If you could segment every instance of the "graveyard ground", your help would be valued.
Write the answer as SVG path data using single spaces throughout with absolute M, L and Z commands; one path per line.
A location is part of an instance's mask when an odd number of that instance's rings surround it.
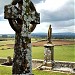
M 46 71 L 34 70 L 33 69 L 33 74 L 36 75 L 72 75 L 74 74 L 66 73 L 62 73 L 54 72 L 50 71 L 52 72 Z M 11 72 L 12 68 L 11 67 L 1 66 L 0 67 L 0 75 L 12 75 L 12 70 Z
M 75 57 L 75 50 L 74 47 L 75 45 L 63 45 L 63 46 L 56 46 L 54 47 L 54 58 L 55 60 L 59 60 L 59 61 L 74 61 L 75 62 L 75 58 L 74 57 Z M 44 59 L 44 47 L 32 47 L 32 57 L 33 59 Z M 10 48 L 8 49 L 8 48 L 6 48 L 7 46 L 3 46 L 2 49 L 0 49 L 0 57 L 3 57 L 6 58 L 7 56 L 10 56 L 13 57 L 13 48 Z M 1 47 L 0 47 L 1 48 Z M 4 49 L 3 48 L 4 48 Z M 2 50 L 3 49 L 3 50 Z
M 55 45 L 54 50 L 54 58 L 55 60 L 64 61 L 70 61 L 75 62 L 75 57 L 74 59 L 75 55 L 75 42 L 72 40 L 52 40 L 53 44 Z M 0 41 L 1 39 L 0 44 L 0 57 L 7 58 L 7 56 L 9 56 L 13 57 L 14 39 L 12 38 L 11 40 L 10 38 L 6 39 L 1 38 Z M 32 46 L 33 44 L 32 51 L 32 55 L 33 59 L 44 59 L 44 49 L 43 45 L 48 41 L 43 41 L 37 40 L 33 38 L 32 41 Z M 69 73 L 66 74 L 62 73 L 48 72 L 36 70 L 33 70 L 33 73 L 36 75 L 36 74 L 39 75 L 74 75 L 72 74 L 67 74 Z M 1 66 L 0 67 L 0 75 L 7 75 L 5 74 L 10 75 L 11 75 L 11 67 Z

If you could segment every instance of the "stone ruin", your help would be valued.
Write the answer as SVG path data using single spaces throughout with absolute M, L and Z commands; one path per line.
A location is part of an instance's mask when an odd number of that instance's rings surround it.
M 38 68 L 41 70 L 51 70 L 55 71 L 66 72 L 75 73 L 75 62 L 59 61 L 55 61 L 54 58 L 54 46 L 51 41 L 52 33 L 52 29 L 50 24 L 48 31 L 47 40 L 48 41 L 47 44 L 44 44 L 44 59 L 43 64 Z
M 52 29 L 50 24 L 48 31 L 47 40 L 47 44 L 44 44 L 44 60 L 43 65 L 39 68 L 42 69 L 49 68 L 51 71 L 54 67 L 54 46 L 51 41 L 52 33 Z

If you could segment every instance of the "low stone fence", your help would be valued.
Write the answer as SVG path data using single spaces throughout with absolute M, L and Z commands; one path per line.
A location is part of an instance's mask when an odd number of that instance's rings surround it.
M 75 68 L 75 62 L 62 61 L 55 61 L 54 67 L 66 67 L 71 68 Z M 38 59 L 32 59 L 32 62 L 43 63 L 45 61 Z M 0 63 L 6 62 L 7 58 L 1 58 L 0 56 Z
M 43 60 L 39 59 L 32 59 L 32 62 L 41 63 L 43 63 Z M 0 63 L 6 62 L 7 60 L 7 58 L 1 58 L 0 56 Z
M 58 67 L 56 68 L 62 67 L 67 68 L 65 67 L 71 68 L 75 68 L 75 62 L 71 62 L 63 61 L 55 61 L 54 67 Z
M 1 58 L 0 56 L 0 63 L 6 62 L 7 60 L 7 58 Z
M 71 62 L 63 61 L 55 61 L 54 66 L 54 68 L 62 68 L 60 67 L 66 68 L 67 67 L 68 68 L 75 69 L 75 62 Z M 44 61 L 39 59 L 32 59 L 32 62 L 35 63 L 35 62 L 38 63 L 43 64 Z M 6 62 L 7 60 L 7 58 L 0 58 L 0 63 Z

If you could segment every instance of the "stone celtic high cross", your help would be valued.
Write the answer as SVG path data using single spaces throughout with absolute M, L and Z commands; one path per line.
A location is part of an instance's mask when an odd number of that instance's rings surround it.
M 38 25 L 40 22 L 40 17 L 39 13 L 37 13 L 35 8 L 33 4 L 30 0 L 13 0 L 11 4 L 10 5 L 6 5 L 4 8 L 4 18 L 7 19 L 8 19 L 10 25 L 15 32 L 15 39 L 14 52 L 13 63 L 12 70 L 12 74 L 21 74 L 28 75 L 32 75 L 32 58 L 31 51 L 32 53 L 31 48 L 31 33 L 35 28 L 37 23 Z

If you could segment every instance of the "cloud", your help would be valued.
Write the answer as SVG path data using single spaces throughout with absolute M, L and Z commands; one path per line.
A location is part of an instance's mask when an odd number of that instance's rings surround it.
M 57 6 L 56 7 L 57 3 L 56 2 L 55 6 L 51 7 L 53 6 L 48 4 L 50 4 L 49 0 L 46 0 L 45 3 L 43 2 L 36 5 L 37 9 L 39 9 L 39 11 L 41 14 L 41 24 L 39 26 L 41 25 L 42 29 L 43 27 L 46 33 L 47 31 L 50 23 L 52 25 L 53 31 L 54 32 L 74 32 L 75 23 L 74 25 L 75 19 L 74 11 L 75 9 L 75 4 L 74 0 L 66 0 L 65 4 L 64 1 L 62 5 L 59 6 L 61 7 Z M 43 23 L 46 23 L 44 24 L 48 23 L 48 25 L 44 25 Z M 61 3 L 59 2 L 63 0 L 61 0 L 57 2 Z
M 47 33 L 48 29 L 50 23 L 46 22 L 41 22 L 43 23 L 38 24 L 33 32 L 34 33 L 41 33 L 39 32 L 43 33 Z
M 75 27 L 74 23 L 74 19 L 70 20 L 64 21 L 59 21 L 51 22 L 54 32 L 73 32 L 74 34 L 74 27 Z
M 0 21 L 0 34 L 10 34 L 15 33 L 11 27 L 10 26 L 8 21 Z
M 75 18 L 74 11 L 75 7 L 73 6 L 75 6 L 73 0 L 71 0 L 68 2 L 63 6 L 59 9 L 55 11 L 52 12 L 48 10 L 44 9 L 41 11 L 41 15 L 42 17 L 41 18 L 41 22 L 45 22 L 56 21 L 63 21 L 73 19 Z
M 1 11 L 2 7 L 0 7 L 0 16 L 3 12 L 3 11 L 2 9 Z
M 74 19 L 70 19 L 72 20 L 62 21 L 58 21 L 52 23 L 56 24 L 57 27 L 68 27 L 74 25 Z
M 10 4 L 12 0 L 0 0 L 0 21 L 4 21 L 4 6 Z
M 30 0 L 35 4 L 42 2 L 40 1 L 46 1 L 44 0 Z
M 74 31 L 75 25 L 74 24 L 74 20 L 70 20 L 66 21 L 61 21 L 49 22 L 42 22 L 41 24 L 37 25 L 37 26 L 34 31 L 34 32 L 40 32 L 47 33 L 48 31 L 49 26 L 51 23 L 52 29 L 52 33 L 57 33 L 66 32 L 70 32 L 75 33 Z M 38 31 L 38 30 L 39 30 L 40 31 Z
M 2 14 L 4 13 L 0 14 L 0 17 L 3 17 L 4 14 Z
M 74 29 L 75 25 L 74 27 L 75 23 L 74 25 L 75 19 L 74 11 L 75 9 L 75 1 L 74 3 L 75 0 L 32 0 L 32 1 L 34 4 L 36 8 L 36 10 L 41 14 L 40 18 L 41 16 L 41 23 L 37 25 L 37 26 L 34 31 L 35 32 L 43 32 L 47 33 L 49 25 L 51 24 L 53 29 L 53 33 L 58 32 L 67 32 L 71 31 L 69 32 L 74 32 Z M 3 10 L 5 5 L 7 5 L 11 3 L 13 1 L 11 0 L 0 0 L 0 19 L 1 23 L 0 21 L 0 26 L 1 30 L 0 28 L 0 33 L 5 33 L 4 30 L 6 30 L 6 33 L 10 33 L 8 32 L 13 33 L 14 33 L 12 30 L 12 29 L 9 24 L 10 23 L 6 23 L 9 21 L 4 20 L 6 21 L 1 21 L 5 19 L 2 18 L 4 18 L 3 14 L 4 14 Z M 3 31 L 4 26 L 5 28 Z
M 58 33 L 69 32 L 75 33 L 75 29 L 74 31 L 75 26 L 73 25 L 66 27 L 62 26 L 64 27 L 56 27 L 58 28 L 54 27 L 53 30 L 54 33 Z
M 3 17 L 0 17 L 0 21 L 3 21 L 4 20 Z
M 0 21 L 3 21 L 4 19 L 4 14 L 2 12 L 0 15 Z
M 39 2 L 41 3 L 36 4 L 36 8 L 40 10 L 41 10 L 54 11 L 58 9 L 64 5 L 68 0 L 47 0 L 43 1 Z

